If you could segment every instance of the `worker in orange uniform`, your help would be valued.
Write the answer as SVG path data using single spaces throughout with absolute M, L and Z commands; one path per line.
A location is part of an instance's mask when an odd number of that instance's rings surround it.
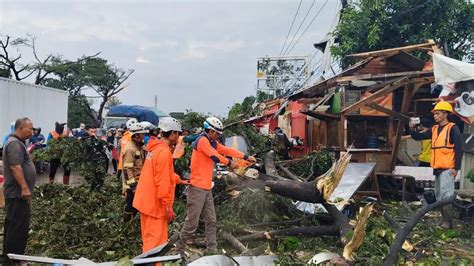
M 434 119 L 437 124 L 433 126 L 431 130 L 423 132 L 416 132 L 415 125 L 410 124 L 411 129 L 410 133 L 413 139 L 418 140 L 431 139 L 431 149 L 432 151 L 430 164 L 433 169 L 435 177 L 435 196 L 437 201 L 454 196 L 454 181 L 461 166 L 462 156 L 462 137 L 459 129 L 455 124 L 448 121 L 448 116 L 453 112 L 453 108 L 450 103 L 442 101 L 436 104 L 432 111 Z M 453 228 L 453 207 L 451 203 L 442 207 L 442 219 L 440 226 L 445 229 Z
M 235 163 L 224 156 L 243 159 L 254 163 L 256 159 L 252 156 L 245 155 L 238 150 L 221 145 L 217 140 L 222 133 L 223 129 L 223 124 L 217 117 L 210 117 L 205 120 L 204 125 L 205 130 L 196 140 L 193 144 L 193 151 L 191 159 L 191 163 L 190 186 L 187 193 L 187 214 L 186 219 L 180 234 L 180 238 L 177 245 L 177 250 L 182 254 L 184 253 L 187 240 L 190 239 L 197 228 L 200 216 L 203 215 L 205 226 L 206 249 L 207 254 L 213 254 L 217 253 L 217 243 L 216 239 L 217 223 L 212 192 L 212 181 L 214 164 L 219 163 L 233 167 Z
M 125 125 L 127 130 L 123 132 L 119 142 L 119 151 L 118 149 L 119 156 L 119 160 L 117 170 L 118 168 L 117 175 L 117 179 L 121 185 L 122 181 L 123 161 L 123 151 L 126 145 L 131 139 L 131 133 L 129 132 L 130 128 L 133 124 L 138 123 L 138 119 L 132 118 L 127 121 Z
M 138 211 L 133 206 L 133 201 L 135 192 L 140 176 L 145 159 L 144 140 L 144 135 L 148 132 L 141 123 L 135 123 L 130 126 L 131 140 L 125 146 L 123 150 L 123 157 L 122 190 L 125 195 L 124 222 L 126 222 L 132 219 Z
M 176 143 L 179 137 L 181 130 L 181 125 L 176 119 L 169 117 L 160 118 L 159 124 L 162 134 L 162 139 L 151 138 L 147 146 L 148 153 L 142 170 L 135 194 L 133 205 L 140 213 L 142 239 L 143 243 L 143 252 L 150 250 L 168 241 L 168 223 L 174 220 L 175 216 L 172 206 L 174 202 L 175 188 L 176 184 L 185 184 L 174 172 L 172 153 L 172 148 Z

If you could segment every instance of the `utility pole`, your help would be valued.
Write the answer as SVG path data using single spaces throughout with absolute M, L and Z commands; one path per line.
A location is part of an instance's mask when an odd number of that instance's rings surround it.
M 154 108 L 157 109 L 158 107 L 158 98 L 156 94 L 154 97 Z

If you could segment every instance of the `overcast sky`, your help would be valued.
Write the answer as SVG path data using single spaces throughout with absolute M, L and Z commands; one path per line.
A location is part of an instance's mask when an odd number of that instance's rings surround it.
M 223 116 L 234 102 L 241 102 L 245 96 L 255 95 L 257 56 L 279 55 L 299 1 L 139 1 L 42 1 L 0 0 L 0 34 L 19 37 L 29 33 L 37 36 L 37 44 L 41 55 L 58 53 L 69 59 L 101 52 L 101 56 L 122 69 L 135 69 L 126 90 L 118 95 L 122 103 L 154 106 L 154 95 L 158 95 L 158 107 L 166 112 L 182 111 L 186 109 Z M 316 51 L 312 45 L 326 36 L 335 14 L 338 0 L 328 0 L 322 11 L 291 54 L 296 55 L 313 55 Z M 313 1 L 303 0 L 293 31 L 297 28 Z M 316 0 L 300 33 L 323 5 L 326 0 Z

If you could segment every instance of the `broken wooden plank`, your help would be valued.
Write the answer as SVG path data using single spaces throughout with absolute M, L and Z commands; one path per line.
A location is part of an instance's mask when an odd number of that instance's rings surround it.
M 393 117 L 393 118 L 401 120 L 406 123 L 408 123 L 410 118 L 407 116 L 400 113 L 396 112 L 392 110 L 379 105 L 375 103 L 367 103 L 366 106 L 375 110 L 386 114 Z
M 352 76 L 345 76 L 339 77 L 334 81 L 338 83 L 342 82 L 354 80 L 364 80 L 371 79 L 369 80 L 379 79 L 383 79 L 401 77 L 403 76 L 420 77 L 433 75 L 433 71 L 429 70 L 427 71 L 414 71 L 398 72 L 394 73 L 376 74 L 364 74 Z
M 427 42 L 427 43 L 412 45 L 400 47 L 386 49 L 382 50 L 359 53 L 357 53 L 348 55 L 345 57 L 354 58 L 355 58 L 375 57 L 384 55 L 388 53 L 400 51 L 408 52 L 416 50 L 419 48 L 426 47 L 432 47 L 434 43 L 430 42 Z
M 382 89 L 374 93 L 368 97 L 363 99 L 356 103 L 348 107 L 341 111 L 341 114 L 346 114 L 360 107 L 361 106 L 387 94 L 395 90 L 404 85 L 409 83 L 410 81 L 409 77 L 403 77 L 391 83 Z
M 340 116 L 325 112 L 311 111 L 303 111 L 300 113 L 319 119 L 325 121 L 332 120 L 336 120 L 340 119 Z

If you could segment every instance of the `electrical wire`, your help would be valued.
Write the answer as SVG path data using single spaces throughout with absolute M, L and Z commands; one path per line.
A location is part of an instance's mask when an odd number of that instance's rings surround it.
M 319 15 L 326 5 L 328 1 L 329 0 L 325 0 L 324 4 L 323 4 L 319 10 L 308 25 L 307 26 L 303 32 L 297 40 L 293 45 L 291 48 L 285 55 L 289 54 L 293 50 L 296 45 L 302 38 L 307 31 L 315 20 Z
M 283 45 L 280 52 L 280 56 L 281 56 L 288 40 L 288 38 L 290 34 L 293 27 L 295 21 L 299 12 L 302 2 L 302 0 L 300 0 L 299 4 L 293 19 L 291 25 L 287 34 Z
M 314 5 L 316 0 L 313 0 L 313 1 L 310 7 L 305 15 L 298 28 L 293 36 L 293 37 L 288 46 L 285 50 L 284 55 L 288 53 L 287 52 L 288 48 L 289 48 L 295 39 L 299 31 L 306 20 L 307 17 L 312 9 Z

